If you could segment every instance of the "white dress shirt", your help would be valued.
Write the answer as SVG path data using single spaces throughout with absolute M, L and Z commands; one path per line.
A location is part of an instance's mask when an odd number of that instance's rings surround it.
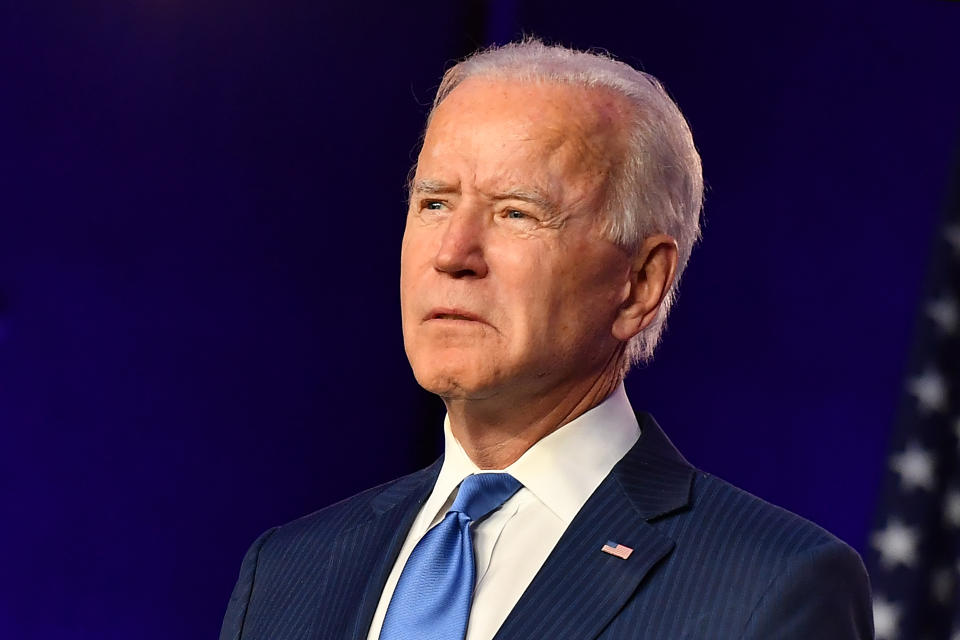
M 476 586 L 465 640 L 491 640 L 583 505 L 615 465 L 638 440 L 640 429 L 622 383 L 604 402 L 537 442 L 516 461 L 504 470 L 524 486 L 498 510 L 472 526 L 476 568 Z M 433 491 L 416 517 L 385 585 L 368 634 L 368 640 L 378 640 L 386 612 L 403 568 L 414 547 L 428 530 L 442 520 L 454 501 L 459 485 L 467 475 L 484 472 L 475 465 L 452 434 L 447 417 L 444 422 L 445 457 Z

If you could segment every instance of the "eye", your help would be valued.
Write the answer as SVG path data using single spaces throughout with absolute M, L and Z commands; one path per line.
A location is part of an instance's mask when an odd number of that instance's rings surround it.
M 534 213 L 508 206 L 500 210 L 498 214 L 499 219 L 512 228 L 526 230 L 531 230 L 540 225 L 540 218 L 535 211 Z
M 429 212 L 443 212 L 447 210 L 448 206 L 447 202 L 443 200 L 427 199 L 422 199 L 418 201 L 419 211 L 420 213 Z

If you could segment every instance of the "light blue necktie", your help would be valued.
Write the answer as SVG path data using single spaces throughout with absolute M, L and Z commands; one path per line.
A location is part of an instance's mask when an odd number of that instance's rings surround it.
M 470 525 L 498 508 L 520 488 L 520 483 L 507 473 L 470 474 L 462 483 L 454 503 L 441 522 L 427 532 L 414 548 L 401 574 L 385 616 L 379 640 L 462 640 L 465 634 L 475 585 L 475 561 Z

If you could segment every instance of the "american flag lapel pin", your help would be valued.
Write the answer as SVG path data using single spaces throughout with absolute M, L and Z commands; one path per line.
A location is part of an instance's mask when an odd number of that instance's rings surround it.
M 622 559 L 627 559 L 632 553 L 634 549 L 612 541 L 607 541 L 600 550 L 604 552 Z

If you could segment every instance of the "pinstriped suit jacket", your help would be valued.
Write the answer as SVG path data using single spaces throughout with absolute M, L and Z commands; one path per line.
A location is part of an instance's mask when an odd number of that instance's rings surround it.
M 874 638 L 867 574 L 856 551 L 815 525 L 689 466 L 649 415 L 640 414 L 641 438 L 605 479 L 578 514 L 499 631 L 495 640 L 748 639 L 848 640 Z M 361 494 L 263 534 L 248 551 L 226 613 L 220 640 L 364 640 L 385 582 L 414 517 L 432 489 L 441 465 L 439 460 L 426 469 Z M 608 539 L 635 549 L 626 561 L 599 551 Z

